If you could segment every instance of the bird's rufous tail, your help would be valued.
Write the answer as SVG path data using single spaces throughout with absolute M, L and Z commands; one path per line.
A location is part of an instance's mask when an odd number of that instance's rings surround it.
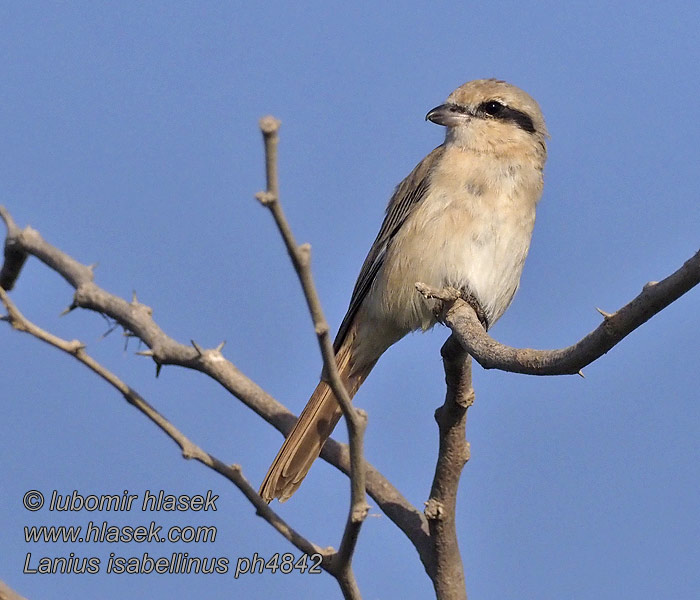
M 281 503 L 288 500 L 298 488 L 342 415 L 341 409 L 329 385 L 322 380 L 314 391 L 291 432 L 287 437 L 265 476 L 259 492 L 263 499 L 268 502 L 277 497 Z M 355 336 L 348 336 L 348 342 L 343 344 L 336 354 L 336 360 L 341 379 L 352 398 L 375 364 L 351 372 L 351 339 Z

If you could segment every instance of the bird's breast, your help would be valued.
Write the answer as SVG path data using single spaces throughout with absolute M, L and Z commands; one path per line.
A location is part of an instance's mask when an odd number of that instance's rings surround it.
M 486 156 L 464 156 L 465 152 L 447 153 L 431 174 L 429 189 L 426 196 L 407 219 L 390 244 L 385 261 L 372 294 L 375 308 L 401 328 L 409 330 L 420 328 L 427 329 L 435 323 L 431 309 L 416 291 L 414 285 L 419 281 L 435 287 L 449 286 L 470 291 L 477 298 L 491 325 L 501 316 L 510 303 L 517 288 L 529 246 L 535 218 L 535 208 L 541 193 L 541 171 L 513 161 L 502 161 Z

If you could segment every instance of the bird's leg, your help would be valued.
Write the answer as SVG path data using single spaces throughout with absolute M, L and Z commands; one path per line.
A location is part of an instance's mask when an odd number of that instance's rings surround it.
M 487 316 L 480 303 L 467 287 L 457 289 L 449 286 L 444 288 L 439 289 L 433 288 L 418 281 L 415 285 L 418 292 L 427 300 L 434 300 L 430 304 L 433 314 L 437 322 L 444 324 L 446 312 L 451 308 L 457 299 L 461 299 L 467 303 L 472 307 L 483 327 L 488 330 L 489 325 Z
M 489 325 L 487 316 L 480 303 L 472 293 L 466 288 L 461 288 L 459 291 L 461 299 L 470 305 L 475 312 L 484 329 L 488 331 Z

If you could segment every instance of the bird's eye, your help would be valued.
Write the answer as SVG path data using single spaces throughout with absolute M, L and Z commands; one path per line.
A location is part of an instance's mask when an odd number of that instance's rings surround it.
M 480 107 L 482 111 L 490 115 L 494 116 L 498 114 L 505 108 L 504 105 L 497 101 L 489 101 L 484 103 Z

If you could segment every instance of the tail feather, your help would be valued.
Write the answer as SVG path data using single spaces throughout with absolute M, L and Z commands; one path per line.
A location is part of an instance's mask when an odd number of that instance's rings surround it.
M 260 488 L 260 494 L 267 503 L 277 497 L 282 502 L 288 500 L 299 487 L 342 415 L 341 409 L 329 385 L 322 380 L 316 388 L 295 425 L 283 444 L 268 471 Z M 341 345 L 336 356 L 337 365 L 342 380 L 351 398 L 352 398 L 375 364 L 351 372 L 351 343 Z

